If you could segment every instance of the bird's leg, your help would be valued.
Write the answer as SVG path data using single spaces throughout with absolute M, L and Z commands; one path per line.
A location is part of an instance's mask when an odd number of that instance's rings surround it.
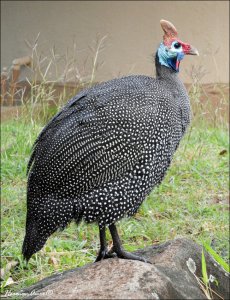
M 99 228 L 100 245 L 100 249 L 97 257 L 95 261 L 95 262 L 99 261 L 103 259 L 110 258 L 115 256 L 115 254 L 111 253 L 108 249 L 107 243 L 106 240 L 106 228 L 104 227 L 103 229 Z
M 122 246 L 121 243 L 115 224 L 113 224 L 109 226 L 109 228 L 113 241 L 113 246 L 112 251 L 116 253 L 117 255 L 117 257 L 125 259 L 137 260 L 150 263 L 148 260 L 142 257 L 140 257 L 131 253 L 125 251 Z

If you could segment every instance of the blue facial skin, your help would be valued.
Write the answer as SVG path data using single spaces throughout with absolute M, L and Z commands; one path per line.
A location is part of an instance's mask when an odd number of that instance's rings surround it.
M 179 62 L 183 59 L 185 54 L 182 52 L 175 51 L 171 51 L 162 43 L 161 43 L 159 48 L 158 49 L 158 55 L 160 64 L 171 68 L 177 72 L 179 72 L 179 64 L 177 69 L 176 67 L 176 64 L 178 60 Z

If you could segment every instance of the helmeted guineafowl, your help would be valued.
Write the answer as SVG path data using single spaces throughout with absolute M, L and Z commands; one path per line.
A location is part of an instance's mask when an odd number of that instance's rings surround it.
M 116 253 L 117 257 L 132 259 L 145 260 L 123 250 L 115 225 L 118 220 L 125 216 L 131 216 L 136 213 L 140 205 L 153 188 L 161 182 L 164 177 L 176 150 L 190 120 L 190 107 L 189 100 L 185 87 L 178 77 L 179 65 L 185 54 L 191 54 L 198 55 L 198 50 L 178 39 L 175 27 L 169 21 L 161 20 L 160 23 L 164 33 L 163 41 L 160 45 L 155 56 L 156 72 L 156 79 L 145 76 L 130 76 L 112 80 L 82 91 L 70 100 L 60 112 L 51 119 L 41 132 L 34 144 L 33 152 L 28 165 L 29 175 L 28 179 L 26 232 L 22 251 L 25 258 L 29 260 L 32 255 L 41 249 L 50 235 L 60 228 L 65 228 L 72 220 L 98 223 L 101 245 L 97 260 L 110 257 Z M 109 227 L 113 241 L 113 248 L 108 252 L 105 236 L 105 227 Z

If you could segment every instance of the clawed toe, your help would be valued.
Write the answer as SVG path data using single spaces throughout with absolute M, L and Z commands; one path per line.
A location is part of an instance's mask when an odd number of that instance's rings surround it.
M 116 256 L 116 254 L 110 251 L 107 250 L 109 249 L 103 249 L 105 250 L 100 250 L 98 255 L 95 261 L 96 262 L 100 261 L 101 260 L 111 258 Z
M 105 227 L 101 229 L 100 230 L 100 241 L 101 247 L 100 245 L 100 250 L 96 259 L 95 262 L 102 261 L 100 260 L 116 257 L 124 259 L 136 260 L 151 264 L 152 263 L 145 258 L 125 251 L 122 246 L 117 231 L 116 226 L 113 224 L 109 226 L 109 227 L 113 241 L 113 245 L 108 251 L 108 247 L 106 241 L 105 231 Z
M 135 260 L 141 261 L 146 263 L 150 263 L 150 264 L 152 263 L 145 258 L 131 253 L 127 252 L 122 249 L 122 250 L 116 252 L 118 258 L 126 259 Z

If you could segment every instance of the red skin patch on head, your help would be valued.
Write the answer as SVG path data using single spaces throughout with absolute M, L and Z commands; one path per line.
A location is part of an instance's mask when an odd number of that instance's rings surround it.
M 176 62 L 176 70 L 180 69 L 179 68 L 180 62 L 178 59 Z
M 172 43 L 175 41 L 179 42 L 182 46 L 183 52 L 186 54 L 190 51 L 191 47 L 189 44 L 183 42 L 177 38 L 173 38 L 169 37 L 166 40 L 165 38 L 163 42 L 164 44 L 164 45 L 170 48 Z

